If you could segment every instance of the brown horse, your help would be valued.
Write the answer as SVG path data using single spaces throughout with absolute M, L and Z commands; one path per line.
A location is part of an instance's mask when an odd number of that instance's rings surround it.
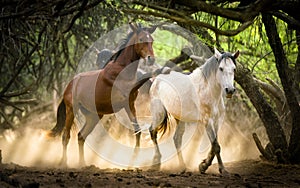
M 128 116 L 132 123 L 136 134 L 136 142 L 135 149 L 139 148 L 140 142 L 140 128 L 137 122 L 134 102 L 137 96 L 137 90 L 150 76 L 146 76 L 138 81 L 136 79 L 136 73 L 139 59 L 143 58 L 150 62 L 154 62 L 154 54 L 152 46 L 153 40 L 151 34 L 155 31 L 156 27 L 148 28 L 143 28 L 139 25 L 134 24 L 130 24 L 131 31 L 116 52 L 111 58 L 109 62 L 104 69 L 82 73 L 75 76 L 69 83 L 64 91 L 63 98 L 58 108 L 57 115 L 57 124 L 52 130 L 48 132 L 48 136 L 53 137 L 62 134 L 63 153 L 60 165 L 66 165 L 67 161 L 67 147 L 70 137 L 70 130 L 73 124 L 75 114 L 80 110 L 85 117 L 85 123 L 78 134 L 79 156 L 79 161 L 80 165 L 84 165 L 84 143 L 86 138 L 92 131 L 100 119 L 106 114 L 115 113 L 123 108 L 127 111 Z

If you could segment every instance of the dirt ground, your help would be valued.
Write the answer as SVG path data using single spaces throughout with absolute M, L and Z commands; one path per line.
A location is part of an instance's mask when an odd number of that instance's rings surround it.
M 268 163 L 258 160 L 247 160 L 236 162 L 226 163 L 227 170 L 232 174 L 228 177 L 223 177 L 217 173 L 217 165 L 215 164 L 208 170 L 206 174 L 202 174 L 195 172 L 186 172 L 182 173 L 167 171 L 155 171 L 136 169 L 132 170 L 110 169 L 101 169 L 92 165 L 79 169 L 71 168 L 67 169 L 51 168 L 29 167 L 20 166 L 15 164 L 2 164 L 0 168 L 0 187 L 28 187 L 32 188 L 37 187 L 300 187 L 300 166 L 290 165 L 277 165 Z
M 197 169 L 197 165 L 201 160 L 205 158 L 209 149 L 205 143 L 205 139 L 201 140 L 201 145 L 195 148 L 191 146 L 191 152 L 184 152 L 184 157 L 189 166 L 188 171 L 181 173 L 175 170 L 178 160 L 166 160 L 162 165 L 162 171 L 153 171 L 145 169 L 137 168 L 129 170 L 120 168 L 110 164 L 105 160 L 101 158 L 103 153 L 110 153 L 107 157 L 113 161 L 113 157 L 119 156 L 125 160 L 129 161 L 131 155 L 130 151 L 124 154 L 124 150 L 118 150 L 116 145 L 106 143 L 105 140 L 95 144 L 89 142 L 89 147 L 85 147 L 86 158 L 87 166 L 82 168 L 75 168 L 78 161 L 78 153 L 76 131 L 73 131 L 68 150 L 68 154 L 69 158 L 68 162 L 69 168 L 58 168 L 56 165 L 60 159 L 62 150 L 61 139 L 57 138 L 53 140 L 45 140 L 41 135 L 41 130 L 49 130 L 55 123 L 54 113 L 50 111 L 40 113 L 36 113 L 24 122 L 20 123 L 20 128 L 13 131 L 7 131 L 0 135 L 0 148 L 2 151 L 2 160 L 3 164 L 0 164 L 0 188 L 5 187 L 104 187 L 177 187 L 300 187 L 300 165 L 278 165 L 265 162 L 259 159 L 259 153 L 252 138 L 252 132 L 258 133 L 263 143 L 266 143 L 263 130 L 254 118 L 242 108 L 231 108 L 237 110 L 229 113 L 235 116 L 228 116 L 227 121 L 221 128 L 219 136 L 219 141 L 222 146 L 222 155 L 226 169 L 230 172 L 230 176 L 221 176 L 218 172 L 218 168 L 217 164 L 213 164 L 206 172 L 206 174 L 200 174 Z M 118 122 L 108 117 L 102 121 L 104 125 L 111 125 L 109 130 L 114 137 L 114 139 L 127 146 L 134 146 L 134 138 L 131 131 L 126 131 L 125 127 L 117 126 Z M 151 149 L 149 153 L 142 153 L 138 158 L 142 164 L 152 159 L 153 152 Z M 142 134 L 142 145 L 154 147 L 153 145 L 147 132 Z M 94 131 L 95 135 L 90 135 L 90 141 L 98 140 L 97 127 Z M 174 153 L 175 149 L 173 145 L 166 145 L 171 148 L 170 153 Z M 165 147 L 162 151 L 163 156 L 166 156 L 168 151 Z M 98 153 L 94 152 L 100 146 Z M 115 133 L 122 133 L 121 137 Z M 235 118 L 239 116 L 244 118 Z

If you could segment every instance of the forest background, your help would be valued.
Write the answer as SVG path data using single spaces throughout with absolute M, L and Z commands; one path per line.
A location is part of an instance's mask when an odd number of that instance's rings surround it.
M 76 1 L 56 0 L 52 1 L 44 0 L 35 1 L 19 0 L 5 0 L 0 3 L 1 10 L 0 17 L 1 32 L 0 63 L 0 127 L 2 131 L 22 126 L 22 120 L 39 110 L 45 110 L 54 107 L 60 97 L 67 82 L 75 73 L 81 58 L 85 51 L 100 37 L 106 33 L 129 22 L 154 23 L 168 22 L 177 24 L 193 33 L 206 45 L 212 50 L 214 46 L 222 51 L 241 51 L 235 78 L 239 86 L 239 96 L 235 98 L 235 102 L 245 104 L 249 110 L 259 117 L 265 129 L 266 135 L 269 143 L 265 146 L 261 146 L 257 134 L 252 135 L 265 159 L 282 163 L 300 163 L 300 105 L 300 14 L 296 14 L 300 7 L 300 0 L 240 0 L 196 1 L 198 0 L 142 1 L 136 0 L 132 1 L 120 0 L 112 1 L 90 0 Z M 174 51 L 174 59 L 179 56 L 177 64 L 185 70 L 193 70 L 196 63 L 179 51 Z M 163 32 L 165 39 L 170 38 L 171 33 L 177 33 L 169 28 L 169 32 Z M 156 53 L 162 55 L 166 52 L 155 46 Z M 160 25 L 161 30 L 167 29 Z

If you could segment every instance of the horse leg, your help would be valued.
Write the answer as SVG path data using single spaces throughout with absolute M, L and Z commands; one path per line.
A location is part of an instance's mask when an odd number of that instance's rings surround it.
M 157 170 L 161 169 L 160 168 L 161 160 L 161 154 L 158 146 L 157 137 L 157 131 L 156 129 L 152 129 L 152 125 L 149 130 L 150 132 L 151 138 L 154 144 L 155 148 L 155 154 L 153 158 L 152 167 L 152 169 Z
M 152 100 L 151 101 L 151 106 L 152 122 L 151 126 L 149 129 L 152 141 L 153 141 L 155 148 L 155 153 L 153 159 L 153 168 L 159 170 L 161 162 L 161 154 L 158 146 L 157 137 L 157 128 L 163 123 L 167 124 L 167 121 L 165 121 L 167 117 L 167 114 L 165 109 L 163 105 L 159 99 L 154 99 Z
M 139 124 L 138 126 L 137 120 L 135 116 L 135 112 L 134 110 L 134 114 L 129 110 L 125 108 L 126 111 L 130 120 L 132 123 L 134 129 L 134 133 L 136 137 L 136 142 L 133 154 L 130 160 L 129 165 L 129 166 L 133 166 L 135 161 L 136 161 L 137 156 L 138 156 L 140 144 L 140 138 L 141 134 Z
M 205 173 L 205 172 L 212 163 L 213 160 L 215 156 L 215 151 L 217 151 L 219 146 L 217 142 L 216 141 L 216 135 L 213 126 L 213 121 L 210 119 L 207 126 L 206 131 L 211 143 L 211 149 L 206 159 L 202 161 L 199 165 L 199 170 L 201 173 Z
M 185 125 L 184 123 L 180 123 L 179 120 L 176 119 L 177 125 L 175 133 L 173 137 L 173 139 L 177 152 L 177 154 L 179 162 L 180 169 L 184 169 L 182 170 L 185 171 L 186 166 L 183 159 L 182 154 L 182 148 L 181 150 L 182 142 L 182 137 L 184 133 L 185 129 Z
M 220 151 L 221 153 L 221 148 L 218 142 L 217 137 L 216 135 L 215 142 L 215 154 L 217 158 L 219 167 L 219 170 L 220 174 L 227 176 L 229 175 L 229 172 L 227 172 L 224 166 L 223 162 L 221 158 Z M 221 112 L 217 123 L 215 126 L 216 134 L 217 134 L 218 129 L 218 125 L 223 122 L 225 114 L 225 111 L 224 104 L 222 103 L 220 108 L 218 109 L 222 109 L 219 111 Z
M 84 151 L 84 143 L 87 136 L 92 132 L 95 127 L 95 126 L 102 117 L 95 114 L 89 113 L 84 113 L 86 121 L 84 125 L 80 131 L 79 130 L 78 137 L 79 155 L 79 165 L 81 166 L 85 166 Z
M 136 110 L 134 106 L 134 100 L 132 96 L 130 96 L 129 103 L 129 104 L 126 108 L 125 106 L 125 111 L 126 111 L 129 118 L 132 124 L 134 129 L 134 133 L 136 137 L 136 142 L 134 151 L 136 152 L 134 152 L 136 155 L 140 146 L 140 142 L 141 130 L 136 118 Z
M 215 143 L 215 147 L 214 145 L 215 149 L 214 147 L 216 157 L 217 157 L 219 168 L 219 170 L 220 174 L 227 175 L 229 174 L 226 170 L 223 164 L 220 154 L 221 148 L 216 138 Z
M 73 124 L 74 116 L 73 110 L 72 106 L 68 105 L 66 105 L 66 115 L 65 126 L 64 131 L 62 137 L 63 153 L 62 158 L 59 164 L 61 165 L 59 166 L 67 166 L 67 146 L 69 142 L 70 136 L 70 130 Z

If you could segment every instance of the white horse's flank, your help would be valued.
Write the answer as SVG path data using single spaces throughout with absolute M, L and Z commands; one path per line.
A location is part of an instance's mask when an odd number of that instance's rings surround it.
M 215 48 L 215 54 L 207 60 L 205 64 L 193 71 L 190 75 L 186 75 L 176 72 L 172 72 L 169 74 L 164 74 L 157 76 L 150 89 L 151 103 L 152 123 L 150 129 L 151 138 L 156 146 L 153 164 L 160 165 L 161 154 L 157 142 L 157 132 L 161 130 L 165 131 L 168 125 L 168 120 L 167 116 L 170 115 L 176 119 L 176 122 L 195 122 L 201 125 L 206 125 L 206 130 L 212 145 L 211 151 L 206 159 L 198 166 L 201 173 L 204 173 L 211 163 L 215 155 L 217 156 L 220 173 L 226 173 L 220 155 L 220 147 L 217 140 L 217 133 L 219 124 L 223 121 L 225 110 L 224 102 L 222 97 L 223 93 L 230 99 L 235 90 L 233 83 L 234 82 L 235 60 L 239 54 L 238 50 L 235 54 L 227 53 L 222 54 L 217 50 Z M 173 137 L 181 167 L 185 166 L 181 152 L 180 153 L 182 137 L 185 129 L 183 125 L 177 127 L 174 137 Z

